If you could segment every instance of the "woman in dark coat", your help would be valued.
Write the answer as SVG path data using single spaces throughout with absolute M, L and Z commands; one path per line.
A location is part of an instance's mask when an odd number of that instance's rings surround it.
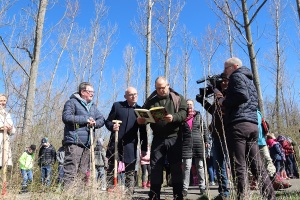
M 207 145 L 208 137 L 206 127 L 204 122 L 199 112 L 194 110 L 194 102 L 188 98 L 187 102 L 188 110 L 188 116 L 185 121 L 183 128 L 182 126 L 183 142 L 182 150 L 183 168 L 183 196 L 187 195 L 188 188 L 190 181 L 190 173 L 192 162 L 192 158 L 194 158 L 197 171 L 199 186 L 200 190 L 200 194 L 203 194 L 206 188 L 205 183 L 204 160 L 204 147 L 205 149 L 204 143 Z

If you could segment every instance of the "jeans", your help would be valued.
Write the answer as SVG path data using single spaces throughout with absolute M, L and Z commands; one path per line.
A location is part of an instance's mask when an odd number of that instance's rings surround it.
M 142 171 L 142 182 L 146 182 L 146 172 L 148 172 L 148 181 L 150 181 L 151 173 L 151 171 L 150 164 L 144 164 L 146 165 L 141 165 Z
M 41 183 L 47 185 L 45 186 L 50 186 L 51 180 L 51 165 L 45 165 L 41 166 Z
M 33 180 L 33 174 L 31 169 L 29 170 L 21 169 L 21 173 L 23 178 L 22 186 L 25 187 L 27 186 L 27 184 L 32 182 Z
M 215 175 L 214 172 L 215 174 L 213 163 L 214 159 L 213 157 L 209 157 L 209 159 L 207 156 L 206 160 L 208 173 L 209 175 L 209 180 L 210 182 L 214 182 Z
M 199 186 L 200 190 L 204 190 L 206 189 L 205 182 L 205 176 L 204 167 L 204 163 L 202 158 L 194 158 L 195 160 L 195 164 L 197 169 L 197 173 L 199 184 Z M 190 180 L 190 173 L 192 162 L 192 158 L 188 159 L 183 159 L 183 190 L 187 191 L 189 186 Z
M 229 149 L 230 158 L 232 174 L 236 184 L 237 188 L 237 199 L 246 199 L 249 193 L 247 185 L 248 183 L 247 177 L 248 175 L 247 168 L 247 164 L 250 168 L 252 173 L 261 185 L 260 190 L 263 197 L 267 199 L 276 199 L 275 194 L 273 186 L 265 168 L 261 161 L 258 144 L 257 145 L 258 135 L 258 129 L 257 124 L 249 122 L 238 122 L 233 124 L 228 125 L 226 129 L 227 142 Z
M 219 138 L 214 138 L 213 143 L 214 147 L 213 151 L 214 159 L 214 167 L 216 171 L 216 173 L 218 184 L 218 190 L 219 194 L 223 196 L 228 197 L 230 194 L 228 186 L 228 177 L 226 171 L 227 158 L 228 156 L 226 148 L 225 142 L 222 138 L 221 140 L 221 142 Z
M 96 166 L 96 179 L 99 184 L 100 182 L 100 186 L 102 187 L 105 187 L 106 185 L 106 176 L 104 166 Z
M 58 168 L 58 179 L 57 180 L 58 184 L 61 184 L 63 181 L 64 174 L 64 170 L 63 165 L 59 165 Z

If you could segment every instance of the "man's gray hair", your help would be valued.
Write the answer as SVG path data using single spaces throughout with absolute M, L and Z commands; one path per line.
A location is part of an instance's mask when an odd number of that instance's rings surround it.
M 240 68 L 242 66 L 242 62 L 239 58 L 235 57 L 231 57 L 233 58 L 229 58 L 226 62 L 226 64 L 231 65 L 229 66 L 234 65 L 238 65 Z

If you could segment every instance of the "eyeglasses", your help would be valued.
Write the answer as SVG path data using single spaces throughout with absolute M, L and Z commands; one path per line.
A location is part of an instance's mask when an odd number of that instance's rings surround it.
M 156 90 L 162 90 L 166 89 L 168 85 L 167 85 L 163 87 L 156 87 Z
M 138 93 L 133 93 L 131 94 L 126 94 L 128 95 L 126 96 L 133 97 L 138 95 Z
M 89 94 L 94 94 L 94 91 L 86 90 L 85 91 Z

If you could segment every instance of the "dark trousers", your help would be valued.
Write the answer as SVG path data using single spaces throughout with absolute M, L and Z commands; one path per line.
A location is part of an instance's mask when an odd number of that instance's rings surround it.
M 237 190 L 237 199 L 245 199 L 248 194 L 250 193 L 246 190 L 248 182 L 247 178 L 248 174 L 247 170 L 247 166 L 250 166 L 251 171 L 254 176 L 261 186 L 261 193 L 265 198 L 270 199 L 275 199 L 275 195 L 273 187 L 270 179 L 266 171 L 264 164 L 262 164 L 260 156 L 259 149 L 257 142 L 258 136 L 258 128 L 257 124 L 252 123 L 248 122 L 241 122 L 226 126 L 226 135 L 229 151 L 231 164 L 231 168 L 234 180 Z
M 76 178 L 78 178 L 82 179 L 87 183 L 89 176 L 89 171 L 90 173 L 89 167 L 90 157 L 90 153 L 89 149 L 77 146 L 78 145 L 67 145 L 65 149 L 64 171 L 64 176 L 63 181 L 64 179 L 64 185 L 65 189 L 69 188 L 70 184 L 73 184 Z
M 129 191 L 134 192 L 135 180 L 134 175 L 135 177 L 135 166 L 136 162 L 135 161 L 131 163 L 124 163 L 125 165 L 125 187 L 129 189 Z M 107 180 L 108 188 L 112 188 L 114 183 L 113 181 L 114 179 L 114 157 L 111 157 L 108 162 L 109 163 L 107 171 Z
M 142 182 L 146 182 L 146 172 L 148 172 L 148 181 L 150 181 L 151 173 L 151 171 L 150 164 L 144 164 L 146 165 L 141 165 L 142 171 Z
M 172 179 L 173 191 L 173 195 L 175 199 L 182 199 L 183 178 L 182 171 L 182 142 L 180 137 L 162 138 L 154 136 L 151 147 L 151 156 L 150 160 L 151 170 L 151 186 L 149 195 L 150 199 L 160 199 L 161 186 L 163 182 L 163 170 L 165 162 L 166 157 L 167 157 L 170 167 Z

